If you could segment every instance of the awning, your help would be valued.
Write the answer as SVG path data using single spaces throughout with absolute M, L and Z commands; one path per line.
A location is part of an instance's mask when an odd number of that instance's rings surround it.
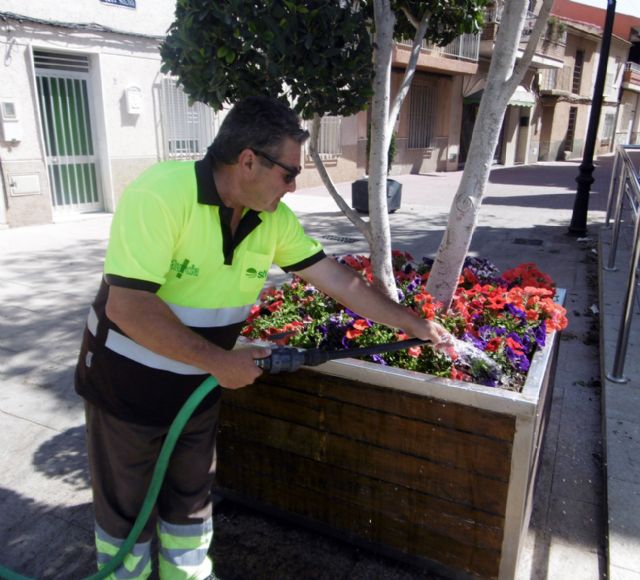
M 509 106 L 514 106 L 531 107 L 535 106 L 536 101 L 535 96 L 532 92 L 520 84 L 514 92 L 508 103 Z M 482 97 L 483 89 L 463 98 L 464 104 L 468 104 L 479 103 Z

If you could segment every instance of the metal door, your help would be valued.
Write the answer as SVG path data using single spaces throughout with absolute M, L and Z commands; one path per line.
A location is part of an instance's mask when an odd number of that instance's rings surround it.
M 40 112 L 46 150 L 46 161 L 52 193 L 53 210 L 94 211 L 102 209 L 89 103 L 88 88 L 88 58 L 83 56 L 58 54 L 35 51 L 34 56 Z

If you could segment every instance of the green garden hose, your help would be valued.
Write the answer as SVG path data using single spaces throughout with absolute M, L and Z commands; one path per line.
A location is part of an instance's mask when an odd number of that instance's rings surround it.
M 114 557 L 95 574 L 86 578 L 85 580 L 97 580 L 105 578 L 119 567 L 136 542 L 146 523 L 156 502 L 168 465 L 170 457 L 177 441 L 186 423 L 205 396 L 211 392 L 218 384 L 214 377 L 208 377 L 192 394 L 183 405 L 170 427 L 160 452 L 145 499 L 131 531 Z M 0 578 L 6 580 L 32 580 L 28 578 L 0 565 Z

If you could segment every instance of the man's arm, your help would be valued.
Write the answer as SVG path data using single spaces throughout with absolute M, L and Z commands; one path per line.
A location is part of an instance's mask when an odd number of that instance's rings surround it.
M 440 324 L 418 317 L 413 311 L 394 302 L 370 285 L 359 275 L 347 267 L 340 264 L 333 259 L 327 257 L 307 268 L 296 272 L 302 278 L 361 316 L 382 324 L 395 328 L 401 329 L 409 335 L 431 342 L 435 345 L 450 343 L 451 336 Z
M 151 292 L 111 286 L 106 307 L 107 316 L 131 338 L 145 347 L 159 354 L 199 368 L 215 377 L 220 385 L 227 388 L 240 388 L 253 383 L 262 371 L 256 366 L 254 359 L 270 355 L 269 349 L 251 347 L 229 351 L 220 348 L 191 330 L 182 323 L 160 298 Z

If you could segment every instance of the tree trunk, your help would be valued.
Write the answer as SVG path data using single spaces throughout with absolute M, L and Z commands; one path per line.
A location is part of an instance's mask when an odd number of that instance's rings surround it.
M 477 221 L 477 217 L 488 179 L 503 120 L 509 100 L 530 65 L 553 0 L 545 0 L 524 54 L 518 65 L 514 67 L 522 30 L 527 14 L 528 0 L 506 0 L 496 40 L 485 87 L 479 108 L 467 159 L 460 184 L 453 202 L 445 234 L 437 252 L 426 290 L 448 310 L 451 303 Z
M 374 66 L 375 74 L 371 121 L 371 142 L 369 164 L 369 225 L 371 233 L 371 256 L 375 285 L 392 299 L 398 301 L 391 261 L 391 241 L 386 190 L 386 183 L 388 168 L 388 152 L 391 134 L 388 125 L 391 95 L 391 62 L 395 17 L 390 0 L 375 0 L 374 5 L 375 31 Z

